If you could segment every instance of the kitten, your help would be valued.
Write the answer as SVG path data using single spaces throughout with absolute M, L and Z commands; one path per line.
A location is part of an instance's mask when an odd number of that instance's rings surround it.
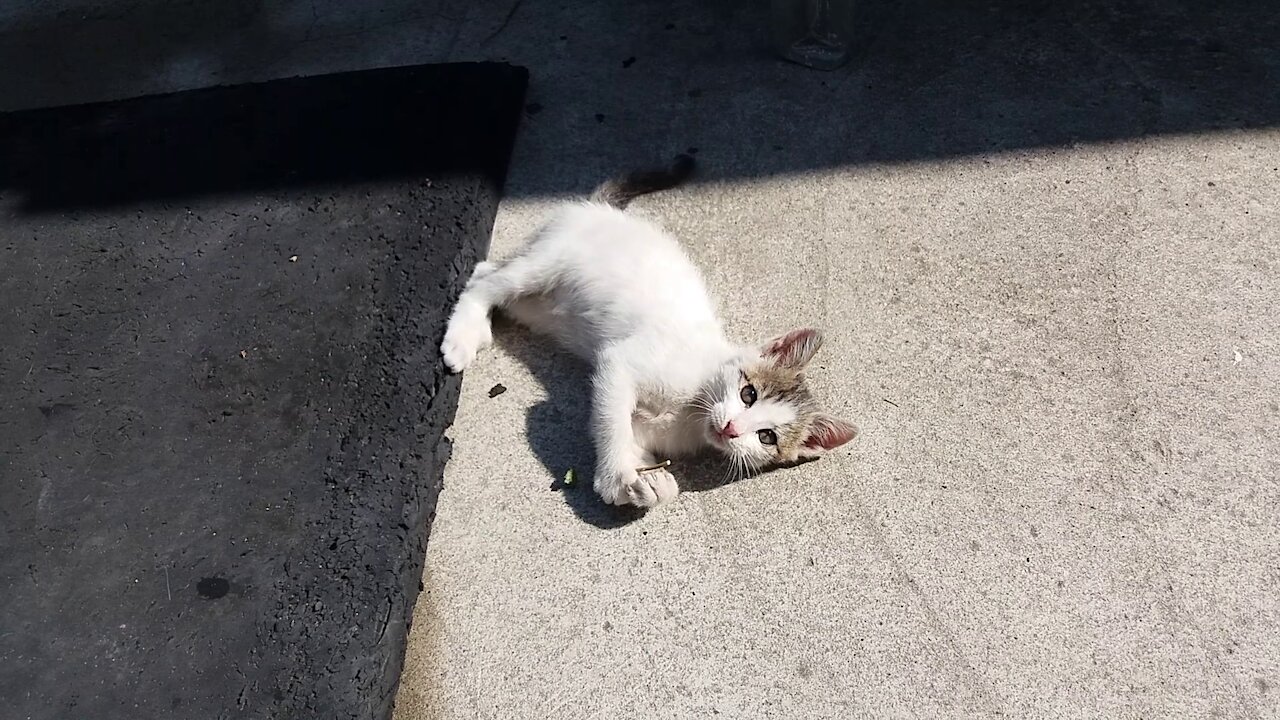
M 479 263 L 452 312 L 441 349 L 447 367 L 460 373 L 491 340 L 490 310 L 498 308 L 535 331 L 549 335 L 572 352 L 594 364 L 591 427 L 597 458 L 594 488 L 607 503 L 654 507 L 670 501 L 679 492 L 675 479 L 666 468 L 643 470 L 644 466 L 711 447 L 728 456 L 740 473 L 818 456 L 851 440 L 857 432 L 852 424 L 822 412 L 808 388 L 802 371 L 823 343 L 819 330 L 795 329 L 758 347 L 735 344 L 726 338 L 702 278 L 675 239 L 655 225 L 622 211 L 637 196 L 678 185 L 693 172 L 693 159 L 682 154 L 669 169 L 637 173 L 601 185 L 587 202 L 564 206 L 509 260 Z

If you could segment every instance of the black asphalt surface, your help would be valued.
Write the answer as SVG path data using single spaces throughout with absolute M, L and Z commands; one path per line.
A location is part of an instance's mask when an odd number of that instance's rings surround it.
M 499 64 L 425 66 L 342 74 L 0 116 L 0 690 L 5 718 L 380 718 L 390 711 L 448 443 L 442 434 L 454 415 L 458 382 L 443 372 L 437 349 L 447 308 L 487 243 L 527 83 L 525 70 Z

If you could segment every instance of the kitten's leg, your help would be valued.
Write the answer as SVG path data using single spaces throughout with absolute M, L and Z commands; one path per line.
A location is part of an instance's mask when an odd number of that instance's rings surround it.
M 453 310 L 441 347 L 441 352 L 448 368 L 454 372 L 461 372 L 473 361 L 477 353 L 492 342 L 490 312 L 496 306 L 504 304 L 523 294 L 540 289 L 547 270 L 548 259 L 536 253 L 526 253 L 512 258 L 502 265 L 485 261 L 478 265 Z
M 632 421 L 636 405 L 636 390 L 634 381 L 622 364 L 611 359 L 606 352 L 599 360 L 593 379 L 592 431 L 597 457 L 597 469 L 593 486 L 602 499 L 611 504 L 631 504 L 643 507 L 655 507 L 667 502 L 676 496 L 678 489 L 673 477 L 665 469 L 641 473 L 636 471 L 647 459 L 635 436 Z
M 497 262 L 485 260 L 477 263 L 468 282 L 469 285 L 491 274 L 501 267 Z

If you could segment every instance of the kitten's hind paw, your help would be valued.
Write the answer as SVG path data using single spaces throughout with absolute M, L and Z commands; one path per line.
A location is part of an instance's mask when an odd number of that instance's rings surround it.
M 454 373 L 462 372 L 475 358 L 479 351 L 492 342 L 492 330 L 487 314 L 480 312 L 475 312 L 460 304 L 451 318 L 441 348 L 441 353 L 447 367 Z

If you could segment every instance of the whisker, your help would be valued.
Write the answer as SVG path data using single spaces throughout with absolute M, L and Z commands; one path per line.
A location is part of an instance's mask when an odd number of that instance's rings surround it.
M 689 403 L 689 407 L 693 410 L 703 415 L 709 415 L 713 408 L 713 406 L 700 400 L 695 399 Z
M 730 462 L 720 480 L 720 484 L 727 484 L 735 481 L 734 476 L 735 476 L 738 463 L 738 457 L 735 455 L 730 455 L 729 458 Z

